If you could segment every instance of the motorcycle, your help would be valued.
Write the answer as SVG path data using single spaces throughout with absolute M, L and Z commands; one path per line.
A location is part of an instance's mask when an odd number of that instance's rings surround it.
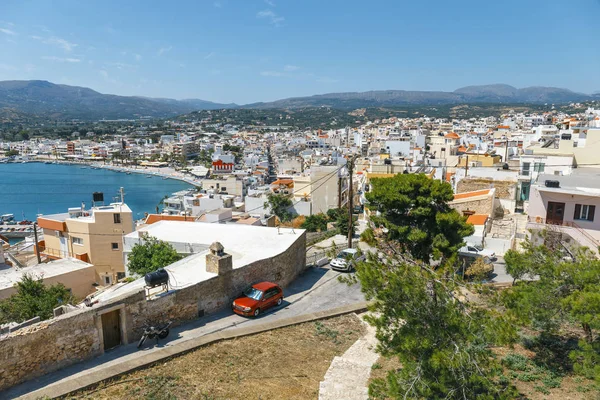
M 143 345 L 146 340 L 156 338 L 156 345 L 159 339 L 165 339 L 169 333 L 169 329 L 173 322 L 170 321 L 161 327 L 147 326 L 144 330 L 144 332 L 137 346 L 139 349 Z

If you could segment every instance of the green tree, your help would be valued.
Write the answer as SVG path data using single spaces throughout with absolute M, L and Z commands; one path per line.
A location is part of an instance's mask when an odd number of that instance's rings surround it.
M 6 157 L 17 156 L 20 154 L 18 150 L 16 150 L 12 149 L 5 152 L 5 155 Z
M 22 322 L 38 316 L 43 320 L 48 319 L 52 317 L 54 308 L 66 304 L 72 304 L 75 300 L 70 290 L 61 284 L 46 286 L 41 278 L 37 279 L 30 275 L 24 274 L 20 281 L 16 285 L 17 293 L 8 298 L 0 302 L 0 323 L 15 322 Z
M 340 234 L 347 237 L 348 235 L 349 227 L 348 220 L 348 216 L 347 209 L 345 213 L 342 213 L 344 212 L 338 214 L 336 222 L 336 225 L 339 230 Z M 353 216 L 352 219 L 352 235 L 354 236 L 357 226 L 357 217 Z
M 376 329 L 376 336 L 379 342 L 377 351 L 387 357 L 397 357 L 402 366 L 399 370 L 388 371 L 386 379 L 374 381 L 368 389 L 372 398 L 415 399 L 498 399 L 515 397 L 515 392 L 497 379 L 499 364 L 491 350 L 494 345 L 512 343 L 516 338 L 515 330 L 502 315 L 466 301 L 458 294 L 464 289 L 460 283 L 449 278 L 451 274 L 446 275 L 443 268 L 434 271 L 423 263 L 414 261 L 407 255 L 389 257 L 383 262 L 375 255 L 369 254 L 366 261 L 357 266 L 356 276 L 370 305 L 370 313 L 366 318 Z
M 537 245 L 529 241 L 525 241 L 523 252 L 519 254 L 511 250 L 506 254 L 507 271 L 518 271 L 515 284 L 502 293 L 502 299 L 506 307 L 525 324 L 547 336 L 556 335 L 565 324 L 574 323 L 578 324 L 583 332 L 578 350 L 573 351 L 570 355 L 575 364 L 575 370 L 595 379 L 600 383 L 600 339 L 598 333 L 600 329 L 600 262 L 595 255 L 585 248 L 576 251 L 573 258 L 565 258 L 562 251 L 557 249 L 547 240 L 545 244 Z M 541 234 L 544 239 L 549 239 L 545 234 Z M 534 276 L 535 280 L 524 280 Z
M 305 229 L 310 232 L 321 232 L 327 230 L 327 225 L 328 219 L 326 215 L 321 213 L 307 216 L 301 226 L 302 229 Z
M 447 258 L 455 254 L 462 244 L 464 237 L 473 234 L 475 228 L 470 224 L 466 224 L 466 218 L 448 206 L 448 202 L 454 199 L 451 184 L 428 178 L 425 174 L 399 174 L 391 178 L 375 178 L 371 180 L 372 190 L 366 194 L 370 209 L 379 211 L 380 215 L 371 218 L 375 225 L 387 228 L 387 239 L 394 241 L 415 258 L 427 262 L 433 259 Z
M 292 201 L 289 195 L 281 194 L 277 194 L 271 192 L 267 194 L 267 200 L 263 206 L 270 209 L 273 214 L 282 222 L 287 222 L 292 221 L 293 215 L 290 209 L 293 205 Z
M 146 237 L 142 243 L 135 244 L 128 258 L 128 270 L 139 275 L 144 275 L 165 267 L 183 258 L 183 256 L 177 253 L 173 246 L 167 242 L 158 239 L 154 237 Z

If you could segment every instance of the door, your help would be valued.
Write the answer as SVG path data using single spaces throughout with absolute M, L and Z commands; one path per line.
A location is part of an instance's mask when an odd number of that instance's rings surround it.
M 60 239 L 60 252 L 59 256 L 62 258 L 64 258 L 68 257 L 69 253 L 68 252 L 67 242 L 67 238 L 63 236 L 62 236 L 58 239 Z
M 546 223 L 551 224 L 562 225 L 564 216 L 565 204 L 566 203 L 548 202 L 546 221 Z
M 264 300 L 264 304 L 262 308 L 266 309 L 271 307 L 274 305 L 274 301 L 276 301 L 275 296 L 277 293 L 277 289 L 275 288 L 271 288 L 266 291 L 263 298 Z
M 109 350 L 121 344 L 120 317 L 120 310 L 116 310 L 111 312 L 103 314 L 101 316 L 103 332 L 104 346 L 104 351 Z

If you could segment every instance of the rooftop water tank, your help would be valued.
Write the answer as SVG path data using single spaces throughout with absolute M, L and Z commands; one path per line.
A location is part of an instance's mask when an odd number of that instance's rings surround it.
M 162 268 L 154 272 L 149 273 L 145 275 L 146 286 L 151 288 L 165 284 L 167 284 L 169 280 L 169 276 L 167 271 Z

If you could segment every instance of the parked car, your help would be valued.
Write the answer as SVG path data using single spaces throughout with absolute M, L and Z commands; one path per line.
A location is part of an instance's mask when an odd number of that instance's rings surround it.
M 232 309 L 234 313 L 245 316 L 252 316 L 256 317 L 269 308 L 276 306 L 280 306 L 283 302 L 283 290 L 276 284 L 269 282 L 262 282 L 251 286 L 245 290 L 239 297 L 235 299 L 232 305 Z
M 467 245 L 459 249 L 459 255 L 470 257 L 487 257 L 491 261 L 496 261 L 497 259 L 494 252 L 486 249 L 479 245 L 475 245 L 467 244 Z
M 365 256 L 358 253 L 357 249 L 345 249 L 340 252 L 335 258 L 330 261 L 330 265 L 332 269 L 336 270 L 345 271 L 351 271 L 355 267 L 356 263 L 364 260 Z

